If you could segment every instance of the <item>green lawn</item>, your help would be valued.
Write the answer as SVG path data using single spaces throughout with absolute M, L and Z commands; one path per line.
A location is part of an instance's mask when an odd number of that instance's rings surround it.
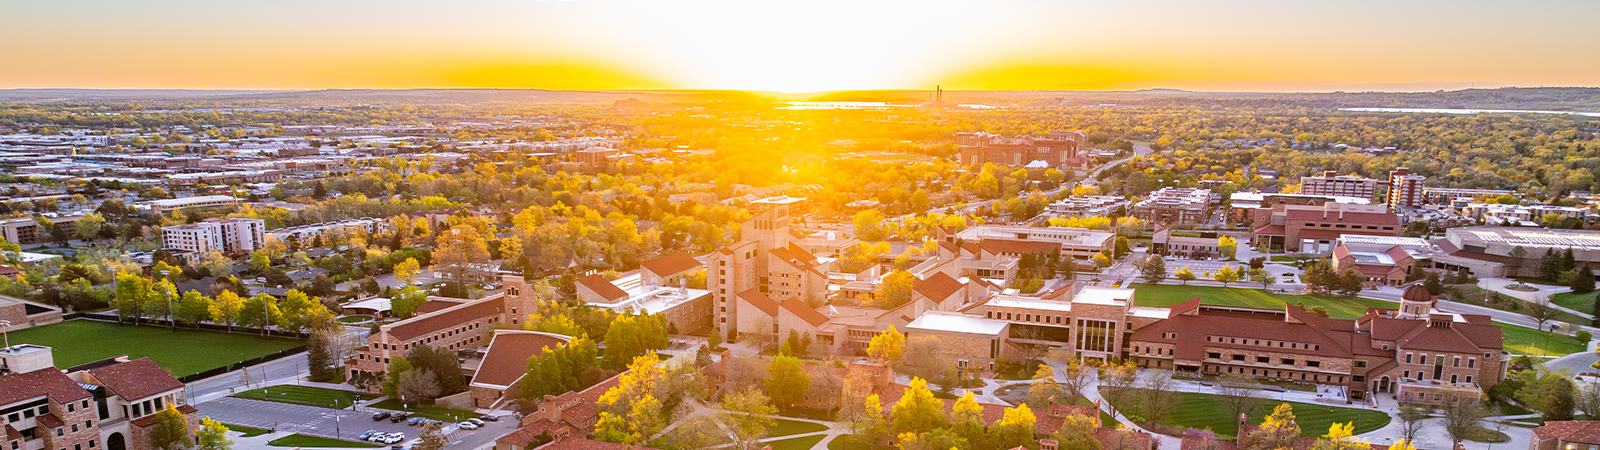
M 867 442 L 852 434 L 844 434 L 834 438 L 828 445 L 828 450 L 871 450 L 872 446 Z
M 1600 291 L 1593 291 L 1585 294 L 1578 294 L 1569 292 L 1554 294 L 1551 299 L 1552 303 L 1578 311 L 1587 313 L 1592 311 L 1594 302 L 1597 295 L 1600 295 Z
M 825 431 L 828 429 L 826 426 L 809 422 L 796 421 L 792 420 L 777 419 L 775 425 L 767 430 L 763 435 L 765 437 L 777 437 L 814 432 Z
M 473 411 L 454 409 L 430 405 L 409 405 L 404 408 L 398 400 L 391 398 L 368 406 L 375 408 L 397 411 L 409 411 L 412 415 L 427 418 L 448 422 L 460 422 L 467 419 L 480 416 Z
M 812 436 L 765 442 L 771 450 L 806 450 L 810 449 L 822 440 L 826 438 L 826 435 Z
M 1390 422 L 1389 416 L 1383 412 L 1367 409 L 1338 407 L 1326 405 L 1295 402 L 1289 402 L 1301 429 L 1302 436 L 1319 437 L 1326 434 L 1333 423 L 1355 423 L 1355 434 L 1367 433 L 1381 428 Z M 1180 427 L 1202 429 L 1209 428 L 1219 435 L 1233 436 L 1237 434 L 1235 419 L 1218 394 L 1176 393 L 1181 403 L 1163 423 Z M 1248 423 L 1257 424 L 1279 404 L 1285 402 L 1267 401 L 1249 416 Z M 1129 412 L 1137 413 L 1138 405 L 1130 405 Z
M 1557 356 L 1586 351 L 1587 343 L 1580 341 L 1573 337 L 1555 333 L 1541 331 L 1525 327 L 1503 324 L 1496 324 L 1503 329 L 1503 344 L 1505 349 L 1514 354 L 1538 356 Z
M 64 368 L 125 354 L 134 359 L 148 357 L 177 377 L 185 376 L 302 345 L 302 340 L 282 338 L 265 338 L 254 335 L 180 329 L 175 332 L 165 328 L 150 326 L 120 326 L 116 324 L 87 320 L 74 320 L 57 324 L 9 332 L 11 344 L 29 343 L 51 347 L 56 366 Z
M 269 442 L 267 445 L 277 447 L 305 447 L 328 448 L 379 448 L 384 446 L 337 439 L 319 437 L 299 434 L 293 434 Z
M 289 385 L 282 385 L 240 392 L 231 396 L 242 398 L 329 408 L 348 408 L 358 401 L 372 399 L 378 396 L 350 391 L 313 387 Z
M 1163 307 L 1180 303 L 1199 296 L 1203 304 L 1222 306 L 1280 309 L 1285 303 L 1294 304 L 1304 303 L 1306 307 L 1321 306 L 1328 310 L 1333 319 L 1354 319 L 1364 314 L 1367 308 L 1398 308 L 1398 303 L 1361 298 L 1351 298 L 1314 295 L 1297 295 L 1275 294 L 1263 291 L 1257 283 L 1239 282 L 1232 287 L 1134 284 L 1136 304 L 1140 306 Z
M 224 424 L 229 430 L 241 433 L 245 437 L 252 437 L 267 434 L 268 430 L 232 424 Z

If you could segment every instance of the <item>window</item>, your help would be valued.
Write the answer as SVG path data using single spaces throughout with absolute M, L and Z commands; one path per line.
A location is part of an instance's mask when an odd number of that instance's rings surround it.
M 1308 360 L 1305 363 L 1307 367 L 1320 367 L 1320 361 Z
M 1256 362 L 1259 363 L 1269 363 L 1270 359 L 1269 357 L 1259 356 L 1257 357 L 1256 358 Z
M 1358 375 L 1352 377 L 1352 381 L 1358 383 L 1365 382 L 1365 377 L 1363 376 Z
M 1474 368 L 1475 364 L 1475 358 L 1468 358 L 1467 366 L 1470 370 L 1470 368 Z
M 1411 372 L 1408 370 L 1403 372 L 1402 379 L 1409 378 L 1411 377 Z
M 1221 359 L 1221 354 L 1219 353 L 1208 353 L 1207 356 L 1210 359 Z
M 1423 354 L 1419 356 L 1419 364 L 1423 364 L 1424 365 L 1428 364 L 1428 355 L 1424 354 Z
M 1294 359 L 1282 358 L 1284 359 L 1280 359 L 1280 363 L 1284 365 L 1292 365 L 1296 364 Z
M 1235 354 L 1237 355 L 1232 355 L 1232 359 L 1235 361 L 1244 361 L 1245 359 L 1245 355 L 1239 354 Z
M 1458 356 L 1453 358 L 1453 363 L 1452 367 L 1460 367 L 1461 365 L 1461 358 Z
M 1465 382 L 1468 383 L 1472 383 L 1473 381 L 1473 377 L 1472 375 L 1469 375 L 1465 376 Z
M 1405 358 L 1405 363 L 1411 363 L 1413 355 L 1410 353 L 1406 353 Z
M 1354 361 L 1354 367 L 1359 368 L 1363 368 L 1367 367 L 1367 361 L 1363 360 L 1358 360 Z

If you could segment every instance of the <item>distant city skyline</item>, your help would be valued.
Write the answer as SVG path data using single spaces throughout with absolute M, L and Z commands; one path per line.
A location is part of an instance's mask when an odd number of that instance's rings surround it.
M 12 2 L 0 5 L 0 37 L 14 44 L 0 51 L 0 88 L 225 89 L 436 88 L 655 89 L 722 89 L 794 92 L 871 89 L 1121 90 L 1168 88 L 1207 91 L 1415 91 L 1512 86 L 1600 86 L 1600 59 L 1585 56 L 1600 34 L 1589 22 L 1600 16 L 1600 2 L 1548 0 L 1517 2 L 1466 1 L 1200 2 L 1169 0 L 1098 2 L 1019 0 L 988 2 L 926 1 L 654 1 L 640 0 L 391 2 L 219 2 L 185 1 Z

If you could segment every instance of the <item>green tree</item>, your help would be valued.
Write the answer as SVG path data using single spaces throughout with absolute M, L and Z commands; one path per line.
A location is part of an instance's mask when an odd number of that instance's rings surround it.
M 606 347 L 603 354 L 602 366 L 611 370 L 619 370 L 625 365 L 639 357 L 665 348 L 669 341 L 664 318 L 658 315 L 649 315 L 645 316 L 624 314 L 617 317 L 606 331 L 605 338 Z
M 779 355 L 772 358 L 768 365 L 768 376 L 766 380 L 766 388 L 773 404 L 779 407 L 791 407 L 803 400 L 806 392 L 810 385 L 810 378 L 802 369 L 800 361 L 796 357 Z
M 279 310 L 276 299 L 267 293 L 260 293 L 244 301 L 239 316 L 239 325 L 246 327 L 258 327 L 262 335 L 266 335 L 268 326 L 283 326 L 285 322 L 282 314 Z
M 175 315 L 178 321 L 188 325 L 195 325 L 205 321 L 211 320 L 212 300 L 195 290 L 191 289 L 183 294 L 178 301 L 178 307 Z
M 404 376 L 415 369 L 410 362 L 404 357 L 397 356 L 392 358 L 386 367 L 384 380 L 381 387 L 381 392 L 386 396 L 397 399 L 401 399 L 401 381 Z
M 1261 284 L 1263 289 L 1265 290 L 1269 289 L 1270 285 L 1274 283 L 1276 277 L 1264 268 L 1253 268 L 1246 271 L 1246 272 L 1251 281 Z
M 73 223 L 77 233 L 83 241 L 88 241 L 98 237 L 105 220 L 99 213 L 90 213 Z
M 1431 294 L 1436 296 L 1441 294 L 1445 291 L 1445 286 L 1438 273 L 1434 272 L 1428 274 L 1423 283 L 1424 288 Z
M 442 434 L 439 424 L 427 423 L 419 427 L 419 443 L 412 448 L 418 450 L 444 450 L 450 441 Z
M 391 311 L 395 316 L 403 319 L 413 317 L 422 304 L 426 303 L 427 299 L 427 293 L 413 286 L 407 286 L 399 291 L 391 300 Z
M 1141 276 L 1150 284 L 1159 284 L 1168 276 L 1164 258 L 1159 255 L 1151 255 L 1145 259 L 1143 263 L 1139 265 Z
M 1574 293 L 1586 293 L 1594 291 L 1596 286 L 1594 272 L 1587 264 L 1583 264 L 1575 269 L 1575 275 L 1571 279 L 1568 285 Z
M 1101 442 L 1096 438 L 1097 428 L 1095 424 L 1095 418 L 1079 414 L 1071 414 L 1064 418 L 1062 425 L 1054 437 L 1058 442 L 1061 449 L 1084 450 L 1100 450 L 1102 446 Z
M 749 444 L 763 435 L 767 429 L 773 426 L 776 422 L 771 416 L 777 413 L 777 409 L 771 403 L 767 396 L 756 389 L 751 389 L 744 392 L 724 396 L 722 403 L 723 410 L 727 412 L 723 416 L 723 422 L 729 424 L 736 438 L 736 448 L 747 448 Z

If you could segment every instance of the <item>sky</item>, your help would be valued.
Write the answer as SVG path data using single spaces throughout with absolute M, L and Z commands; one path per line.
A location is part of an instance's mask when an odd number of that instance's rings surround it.
M 1600 0 L 1448 1 L 1182 0 L 800 1 L 776 0 L 635 0 L 275 1 L 78 0 L 0 2 L 0 84 L 0 88 L 308 89 L 359 88 L 727 89 L 790 92 L 871 89 L 1113 90 L 1167 88 L 1206 91 L 1415 91 L 1510 86 L 1600 86 L 1600 59 L 1593 54 L 1600 39 Z

